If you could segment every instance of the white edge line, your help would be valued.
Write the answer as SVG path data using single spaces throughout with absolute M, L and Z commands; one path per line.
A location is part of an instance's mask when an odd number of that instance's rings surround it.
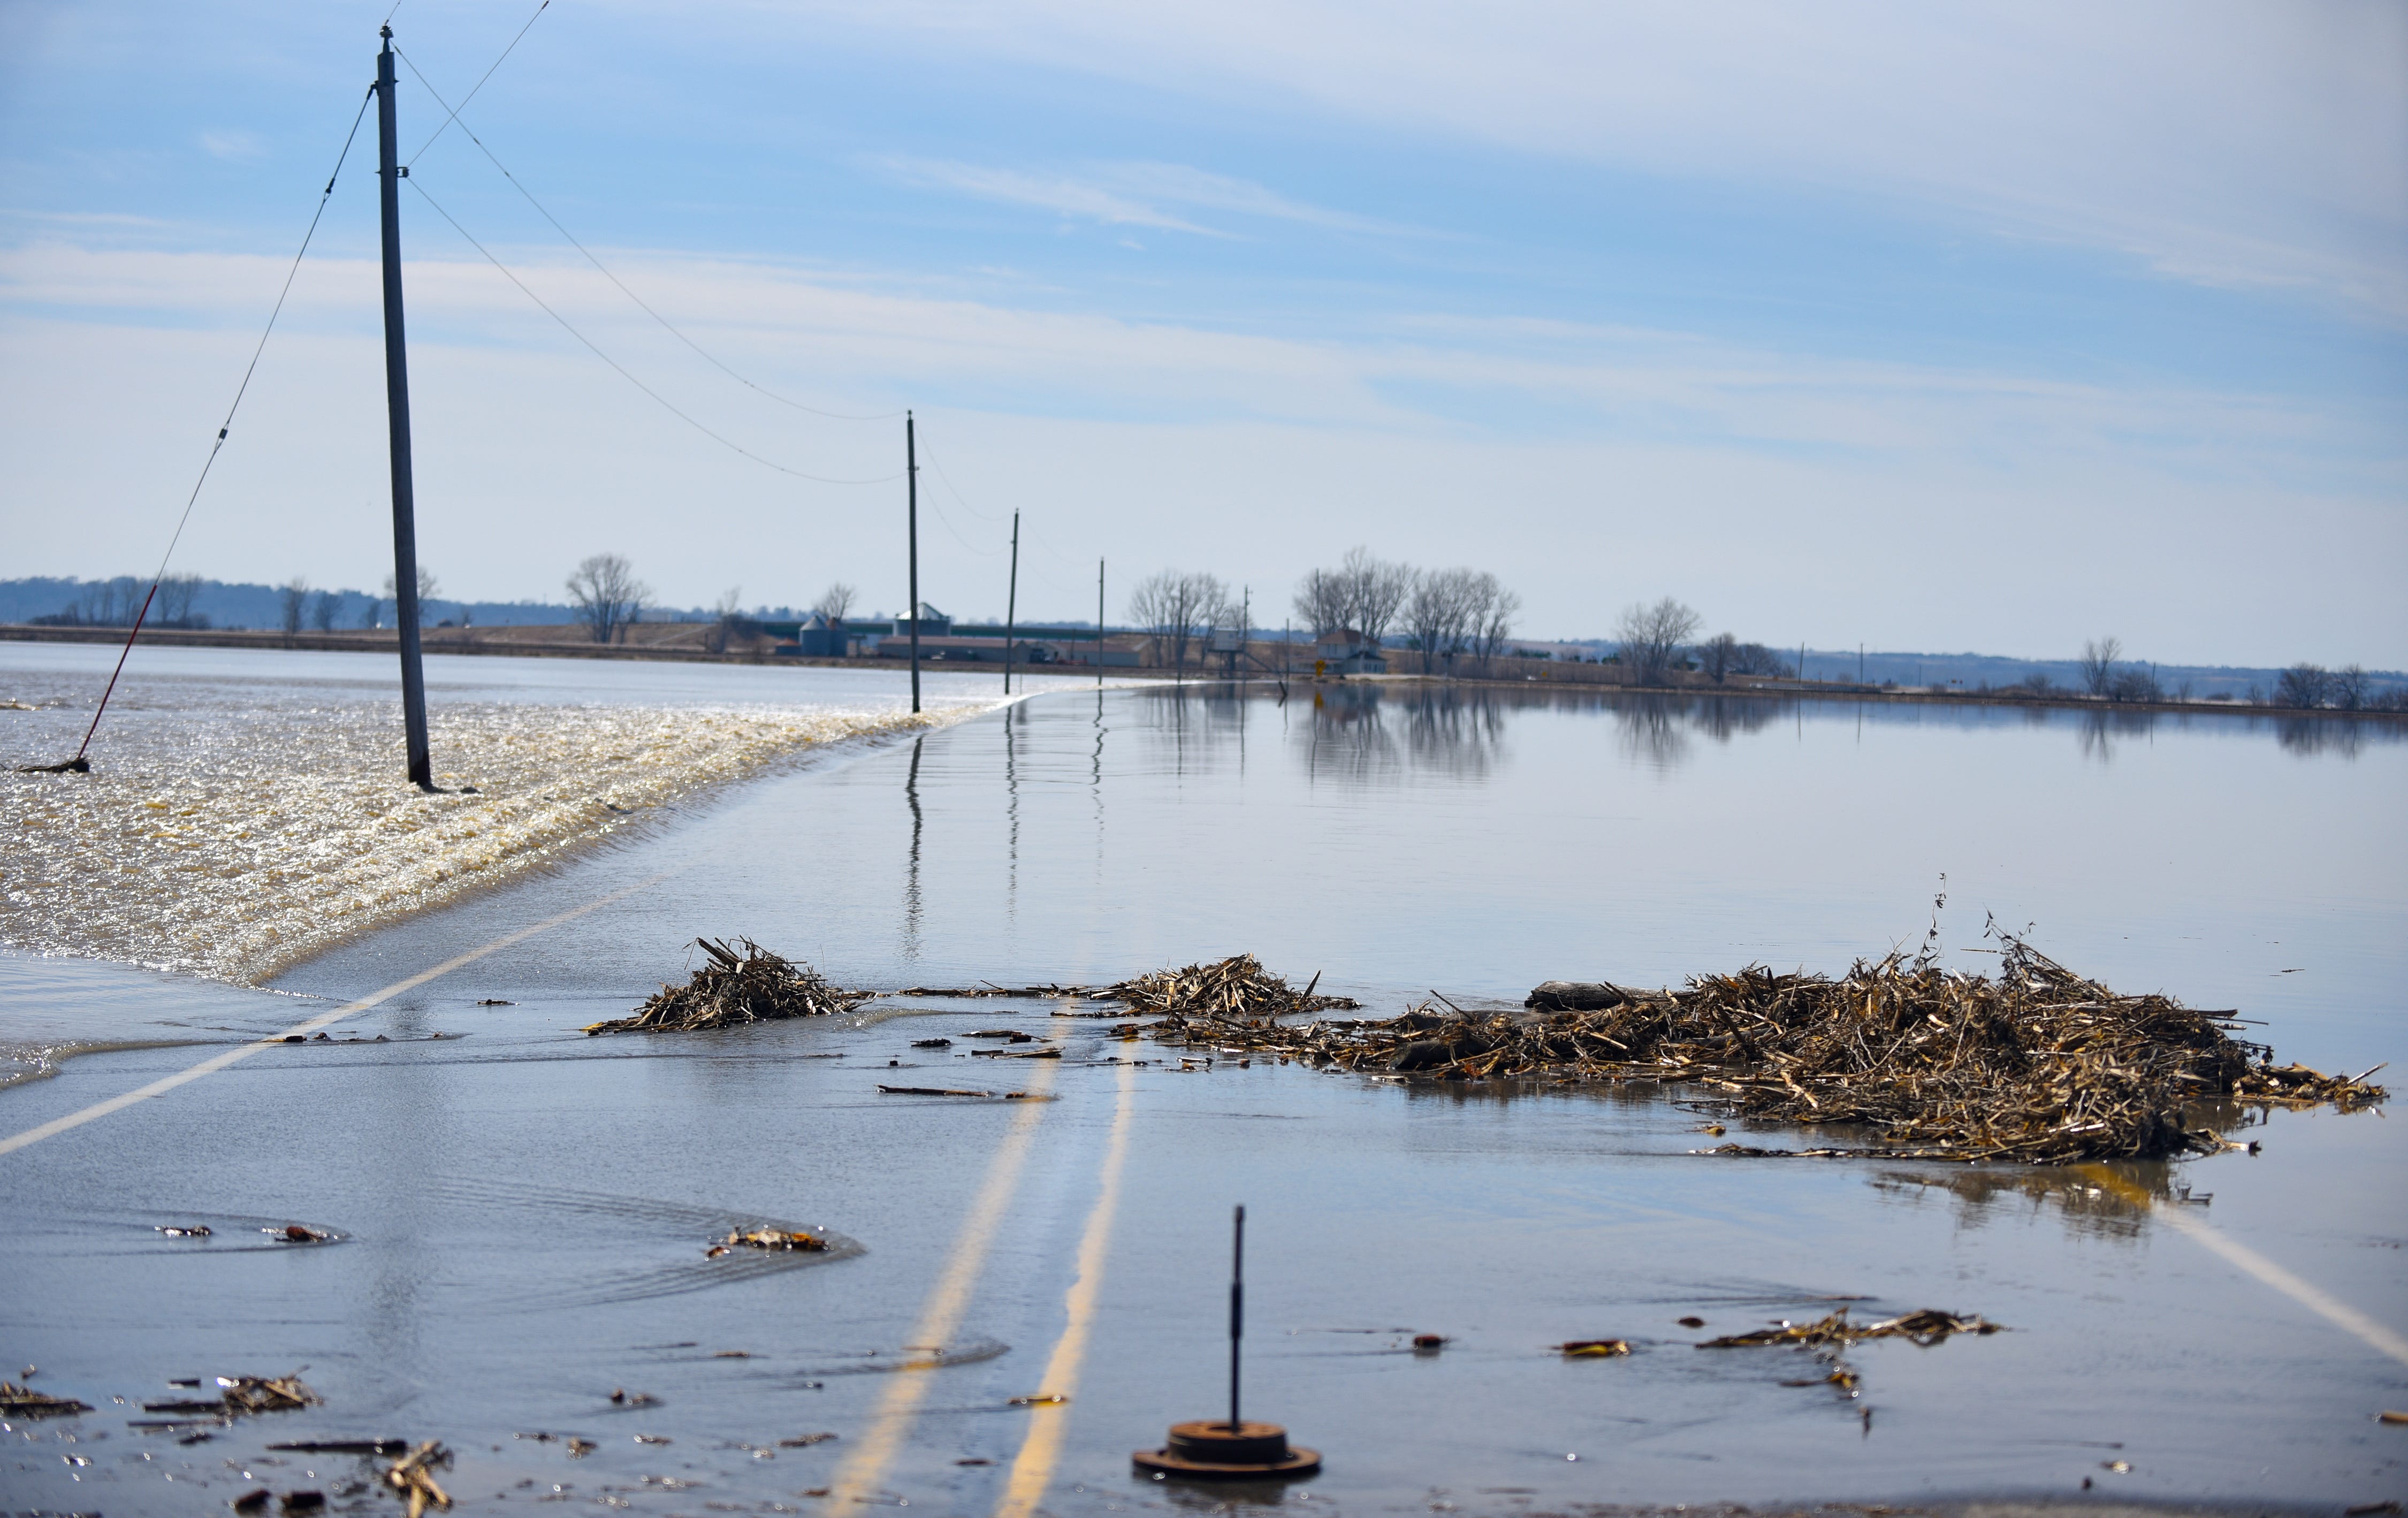
M 655 885 L 677 871 L 668 871 L 625 887 L 543 921 L 508 933 L 430 968 L 393 983 L 363 998 L 299 1023 L 281 1033 L 231 1049 L 136 1090 L 97 1103 L 0 1140 L 0 1156 L 18 1151 L 225 1068 L 262 1051 L 368 1010 L 501 950 Z

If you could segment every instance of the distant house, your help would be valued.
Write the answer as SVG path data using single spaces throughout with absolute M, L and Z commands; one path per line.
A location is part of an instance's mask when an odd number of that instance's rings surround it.
M 1379 644 L 1354 628 L 1340 628 L 1321 635 L 1314 648 L 1316 661 L 1326 665 L 1330 673 L 1342 675 L 1362 674 L 1385 674 L 1388 666 Z

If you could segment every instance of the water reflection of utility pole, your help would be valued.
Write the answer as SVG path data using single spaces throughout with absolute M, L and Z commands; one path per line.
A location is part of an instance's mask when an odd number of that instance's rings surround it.
M 924 820 L 917 787 L 924 737 L 914 738 L 907 775 L 906 800 L 912 818 L 910 840 L 908 853 L 904 909 L 904 935 L 901 957 L 910 962 L 918 960 L 922 903 L 920 870 Z
M 1104 709 L 1105 696 L 1099 680 L 1096 695 L 1095 743 L 1091 764 L 1091 788 L 1096 823 L 1095 877 L 1099 888 L 1103 878 L 1104 848 L 1104 810 L 1102 786 L 1102 758 L 1105 733 Z
M 1007 920 L 1016 924 L 1017 850 L 1019 823 L 1016 769 L 1014 719 L 1022 708 L 1007 707 L 1003 714 L 1007 790 L 1008 849 L 1007 899 Z

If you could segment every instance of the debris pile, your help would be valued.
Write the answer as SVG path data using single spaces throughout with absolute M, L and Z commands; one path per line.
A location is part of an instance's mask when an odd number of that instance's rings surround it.
M 0 1382 L 0 1415 L 38 1417 L 72 1415 L 93 1411 L 89 1405 L 74 1398 L 50 1396 L 12 1382 Z
M 1268 972 L 1253 954 L 1241 954 L 1212 964 L 1156 971 L 1106 987 L 1099 995 L 1121 1002 L 1130 1010 L 1143 1015 L 1168 1017 L 1184 1023 L 1258 1027 L 1280 1016 L 1316 1011 L 1358 1010 L 1360 1003 L 1346 997 L 1314 995 L 1318 972 L 1300 993 L 1282 978 Z
M 587 1025 L 588 1036 L 612 1033 L 712 1030 L 761 1021 L 844 1013 L 871 996 L 838 988 L 806 964 L 787 960 L 747 938 L 738 938 L 742 952 L 725 942 L 699 937 L 694 943 L 708 958 L 682 988 L 666 985 L 630 1016 Z
M 1133 1008 L 1161 1016 L 1152 1032 L 1165 1041 L 1279 1056 L 1323 1067 L 1456 1080 L 1521 1080 L 1560 1084 L 1643 1081 L 1697 1083 L 1718 1094 L 1720 1107 L 1742 1118 L 1870 1128 L 1877 1141 L 1862 1148 L 1773 1152 L 1728 1144 L 1714 1152 L 2066 1163 L 2114 1158 L 2162 1158 L 2223 1147 L 2214 1132 L 2185 1126 L 2185 1109 L 2208 1101 L 2361 1108 L 2387 1096 L 2365 1080 L 2272 1065 L 2272 1049 L 2230 1036 L 2231 1016 L 2190 1009 L 2162 995 L 2122 995 L 2066 969 L 2013 936 L 2003 935 L 1998 977 L 1951 972 L 1900 953 L 1856 964 L 1840 980 L 1753 967 L 1734 974 L 1695 978 L 1684 991 L 1638 992 L 1594 982 L 1549 988 L 1548 1006 L 1612 1001 L 1586 1010 L 1437 1011 L 1427 1003 L 1397 1018 L 1278 1024 L 1277 1013 L 1348 1004 L 1293 993 L 1249 956 L 1140 978 L 1111 989 Z
M 295 1410 L 320 1404 L 322 1399 L 295 1376 L 273 1378 L 219 1376 L 214 1382 L 221 1390 L 220 1397 L 210 1400 L 196 1398 L 146 1402 L 143 1407 L 148 1412 L 190 1415 L 212 1415 L 227 1419 L 236 1415 Z
M 222 1402 L 228 1413 L 254 1413 L 294 1410 L 321 1403 L 322 1399 L 295 1376 L 268 1379 L 246 1376 L 234 1378 L 217 1377 L 217 1382 L 223 1390 Z
M 449 1509 L 452 1501 L 432 1477 L 432 1468 L 450 1466 L 452 1455 L 438 1441 L 428 1440 L 399 1459 L 384 1472 L 384 1480 L 407 1503 L 408 1518 L 421 1518 L 429 1506 Z
M 772 1252 L 824 1252 L 829 1247 L 824 1240 L 808 1232 L 762 1227 L 751 1229 L 734 1229 L 706 1252 L 709 1257 L 717 1257 L 739 1247 Z
M 1920 1347 L 1928 1348 L 1957 1333 L 1988 1335 L 2002 1331 L 2002 1326 L 1975 1315 L 1961 1317 L 1928 1308 L 1871 1324 L 1856 1324 L 1849 1319 L 1844 1306 L 1821 1320 L 1807 1324 L 1784 1323 L 1764 1329 L 1708 1340 L 1698 1345 L 1700 1350 L 1785 1345 L 1802 1348 L 1834 1347 L 1843 1350 L 1858 1341 L 1887 1338 L 1906 1338 Z

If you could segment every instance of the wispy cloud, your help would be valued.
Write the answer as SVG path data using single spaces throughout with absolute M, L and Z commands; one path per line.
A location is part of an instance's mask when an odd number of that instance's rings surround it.
M 1112 225 L 1136 225 L 1211 236 L 1226 236 L 1095 182 L 1063 175 L 1035 174 L 955 162 L 891 156 L 878 161 L 884 168 L 910 182 L 952 190 L 980 198 L 1039 208 L 1065 217 Z
M 1093 73 L 1250 108 L 1269 98 L 1427 139 L 1484 141 L 1527 152 L 1682 178 L 1883 196 L 2006 234 L 2113 250 L 2160 277 L 2215 287 L 2305 291 L 2393 326 L 2408 324 L 2408 276 L 2398 253 L 2408 224 L 2408 10 L 2396 6 L 2268 7 L 2243 0 L 2139 0 L 2118 7 L 1986 3 L 1938 7 L 1858 0 L 1797 8 L 1709 0 L 1680 7 L 1600 7 L 1566 0 L 1515 0 L 1476 8 L 1422 0 L 1170 0 L 1140 7 L 1092 0 L 929 0 L 900 7 L 850 0 L 797 0 L 800 8 L 968 50 Z M 1157 203 L 1240 209 L 1156 191 Z
M 1410 228 L 1297 200 L 1256 182 L 1187 165 L 1146 161 L 1112 161 L 1083 164 L 1072 169 L 1035 173 L 939 160 L 891 156 L 877 163 L 910 182 L 952 190 L 982 198 L 1039 207 L 1068 217 L 1108 224 L 1144 226 L 1219 238 L 1237 236 L 1226 229 L 1204 224 L 1184 212 L 1201 210 L 1256 220 L 1278 221 L 1355 234 L 1376 236 L 1422 235 Z
M 250 162 L 265 157 L 265 147 L 257 134 L 242 129 L 212 129 L 201 133 L 198 139 L 203 150 L 214 157 L 232 162 Z

